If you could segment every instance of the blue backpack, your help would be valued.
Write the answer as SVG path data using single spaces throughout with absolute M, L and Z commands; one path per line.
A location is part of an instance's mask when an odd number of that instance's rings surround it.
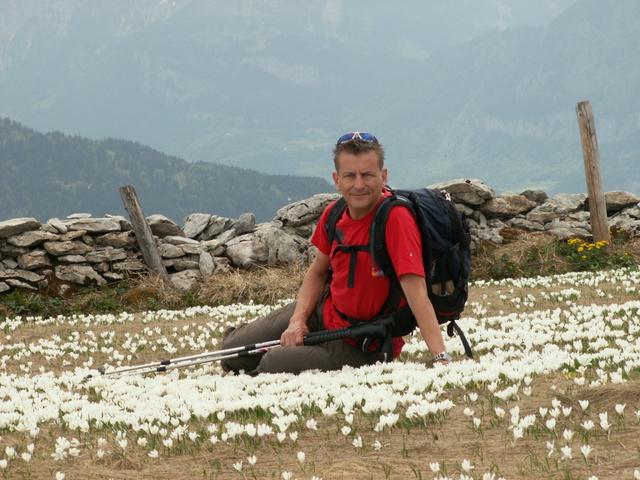
M 348 284 L 351 288 L 355 280 L 355 264 L 358 251 L 369 251 L 374 263 L 390 280 L 390 292 L 379 313 L 372 319 L 354 319 L 338 311 L 343 318 L 353 325 L 369 322 L 383 321 L 389 327 L 385 338 L 378 338 L 380 351 L 390 358 L 391 338 L 410 334 L 418 326 L 409 307 L 399 308 L 402 292 L 399 280 L 394 271 L 385 245 L 385 231 L 390 209 L 400 206 L 407 208 L 413 213 L 421 235 L 423 264 L 426 275 L 428 296 L 434 308 L 439 324 L 447 324 L 447 332 L 450 337 L 456 334 L 460 337 L 467 357 L 474 358 L 470 346 L 460 327 L 456 322 L 460 317 L 468 297 L 468 286 L 471 267 L 470 238 L 468 226 L 464 217 L 456 208 L 448 192 L 425 188 L 410 190 L 393 190 L 387 187 L 392 194 L 384 199 L 376 211 L 371 227 L 369 243 L 365 245 L 343 245 L 341 233 L 335 227 L 347 206 L 342 197 L 331 207 L 325 226 L 330 244 L 337 240 L 336 251 L 351 254 Z M 364 339 L 363 349 L 369 346 L 373 339 Z

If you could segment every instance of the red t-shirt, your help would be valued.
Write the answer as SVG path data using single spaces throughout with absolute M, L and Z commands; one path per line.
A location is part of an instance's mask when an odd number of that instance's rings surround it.
M 378 314 L 389 293 L 390 280 L 373 265 L 372 259 L 368 251 L 358 251 L 353 288 L 348 288 L 350 253 L 338 251 L 334 252 L 338 245 L 336 240 L 330 246 L 325 225 L 333 202 L 324 211 L 313 234 L 311 241 L 322 253 L 330 257 L 330 265 L 333 272 L 329 294 L 323 307 L 323 322 L 326 329 L 339 329 L 349 327 L 349 323 L 336 312 L 336 308 L 349 317 L 363 320 L 370 319 Z M 422 261 L 422 253 L 420 233 L 412 213 L 406 207 L 391 208 L 385 232 L 385 240 L 390 259 L 398 278 L 406 274 L 414 274 L 424 277 L 425 273 Z M 366 216 L 357 220 L 352 219 L 347 208 L 335 227 L 343 233 L 342 245 L 365 245 L 369 243 L 370 226 L 376 211 L 377 207 Z M 392 342 L 394 359 L 399 355 L 405 341 L 400 337 L 395 337 Z M 349 343 L 356 345 L 352 339 L 345 339 Z M 407 305 L 404 297 L 400 305 Z M 385 192 L 384 197 L 389 196 L 390 192 Z

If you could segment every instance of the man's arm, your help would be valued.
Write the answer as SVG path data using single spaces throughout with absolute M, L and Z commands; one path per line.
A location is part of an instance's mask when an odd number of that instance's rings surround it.
M 303 338 L 308 332 L 307 322 L 317 305 L 323 293 L 329 268 L 329 257 L 317 250 L 315 258 L 306 273 L 297 295 L 297 300 L 295 309 L 290 319 L 288 328 L 282 333 L 280 341 L 282 346 L 294 346 L 303 344 Z
M 405 274 L 400 277 L 400 281 L 401 287 L 413 314 L 414 315 L 422 337 L 427 344 L 429 350 L 433 356 L 445 351 L 445 346 L 441 331 L 437 321 L 436 315 L 432 305 L 427 296 L 427 286 L 424 278 L 418 275 L 412 274 Z M 445 361 L 442 363 L 449 363 Z

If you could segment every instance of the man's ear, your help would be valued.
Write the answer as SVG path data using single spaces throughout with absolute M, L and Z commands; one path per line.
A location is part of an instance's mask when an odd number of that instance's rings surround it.
M 387 181 L 388 173 L 387 168 L 383 168 L 382 171 L 382 176 L 383 182 L 386 186 L 387 185 Z
M 337 190 L 338 186 L 338 174 L 335 170 L 333 173 L 332 171 L 332 178 L 336 187 Z

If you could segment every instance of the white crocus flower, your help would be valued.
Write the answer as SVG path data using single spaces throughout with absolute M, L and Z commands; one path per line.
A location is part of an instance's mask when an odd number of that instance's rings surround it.
M 463 459 L 461 466 L 462 470 L 468 473 L 470 473 L 473 468 L 474 470 L 474 467 L 471 462 L 471 461 L 467 459 Z
M 584 456 L 585 460 L 587 459 L 592 450 L 592 448 L 590 445 L 586 444 L 584 445 L 582 445 L 580 449 L 582 455 Z
M 570 446 L 567 445 L 561 448 L 562 458 L 567 460 L 572 458 L 572 450 Z

